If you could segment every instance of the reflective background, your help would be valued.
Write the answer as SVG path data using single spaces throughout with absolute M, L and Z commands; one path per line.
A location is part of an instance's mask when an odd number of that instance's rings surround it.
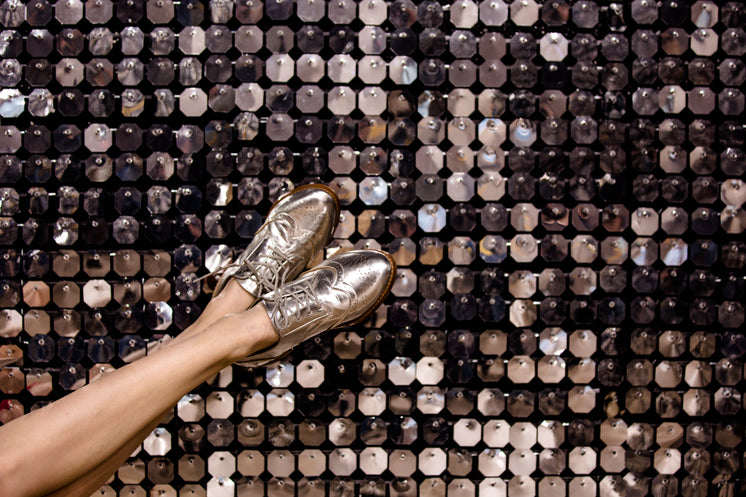
M 184 398 L 99 495 L 233 495 L 552 496 L 737 495 L 743 492 L 744 278 L 746 211 L 744 101 L 746 8 L 739 2 L 636 0 L 632 2 L 462 0 L 448 5 L 434 1 L 198 0 L 61 0 L 3 1 L 0 13 L 0 423 L 33 410 L 152 350 L 191 323 L 209 299 L 212 281 L 195 279 L 230 261 L 251 238 L 274 199 L 298 184 L 320 180 L 338 191 L 344 210 L 328 254 L 353 247 L 384 248 L 401 266 L 390 299 L 367 324 L 325 334 L 297 348 L 291 360 L 262 370 L 228 369 Z

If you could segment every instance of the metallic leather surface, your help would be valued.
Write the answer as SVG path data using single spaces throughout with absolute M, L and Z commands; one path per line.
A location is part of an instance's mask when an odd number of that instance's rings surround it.
M 381 304 L 391 290 L 396 274 L 396 264 L 390 256 L 380 251 L 368 250 L 353 250 L 334 255 L 308 270 L 289 283 L 263 296 L 260 305 L 264 306 L 271 322 L 280 339 L 274 346 L 251 356 L 240 364 L 247 366 L 260 366 L 280 357 L 297 345 L 326 330 L 354 324 L 363 320 Z
M 339 201 L 335 193 L 325 185 L 305 185 L 295 189 L 281 198 L 272 206 L 263 225 L 258 229 L 251 242 L 234 263 L 223 271 L 214 291 L 217 295 L 230 278 L 234 278 L 247 292 L 256 297 L 261 297 L 266 293 L 276 289 L 291 281 L 315 261 L 331 238 L 339 217 Z

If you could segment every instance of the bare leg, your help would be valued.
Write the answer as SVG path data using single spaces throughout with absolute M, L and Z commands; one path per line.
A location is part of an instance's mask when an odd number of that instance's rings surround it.
M 184 395 L 205 380 L 237 360 L 269 346 L 278 339 L 263 308 L 257 307 L 241 313 L 224 316 L 201 332 L 185 338 L 153 354 L 120 369 L 44 408 L 17 419 L 0 428 L 0 495 L 19 496 L 44 495 L 76 480 L 116 455 L 129 455 L 125 448 L 139 434 L 151 432 L 147 428 Z M 87 426 L 85 439 L 75 435 L 80 425 Z M 58 464 L 63 453 L 66 464 Z M 97 483 L 104 482 L 110 472 Z
M 192 336 L 202 331 L 220 318 L 227 314 L 239 312 L 249 308 L 255 303 L 256 299 L 242 288 L 235 280 L 230 280 L 219 294 L 210 301 L 198 318 L 194 323 L 178 335 L 175 338 L 169 345 L 173 344 Z
M 76 480 L 48 495 L 48 497 L 88 497 L 105 483 L 108 478 L 120 467 L 142 442 L 158 425 L 165 416 L 174 406 L 170 406 L 150 421 L 147 426 L 126 442 L 110 457 L 103 461 L 95 468 Z M 213 298 L 197 320 L 166 346 L 172 346 L 186 339 L 199 333 L 224 315 L 251 307 L 256 299 L 241 288 L 235 280 L 230 280 L 217 297 Z

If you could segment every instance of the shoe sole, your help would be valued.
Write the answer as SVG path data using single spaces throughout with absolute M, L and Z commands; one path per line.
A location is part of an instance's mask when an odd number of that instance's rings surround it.
M 352 321 L 342 324 L 337 327 L 345 327 L 361 323 L 369 318 L 386 298 L 389 294 L 393 286 L 397 272 L 397 265 L 394 259 L 390 254 L 380 250 L 372 249 L 365 249 L 382 254 L 388 259 L 391 264 L 391 271 L 385 289 L 376 301 L 363 316 Z
M 268 216 L 279 202 L 289 196 L 300 191 L 311 189 L 316 189 L 323 190 L 331 196 L 334 202 L 334 219 L 331 230 L 327 238 L 325 245 L 326 245 L 331 241 L 333 233 L 335 231 L 339 221 L 341 206 L 339 198 L 335 191 L 326 185 L 313 183 L 312 184 L 302 185 L 295 188 L 289 192 L 279 197 L 272 205 L 267 215 Z

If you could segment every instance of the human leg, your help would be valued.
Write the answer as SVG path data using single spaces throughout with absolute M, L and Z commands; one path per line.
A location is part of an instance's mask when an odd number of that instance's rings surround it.
M 320 185 L 308 185 L 295 190 L 275 203 L 267 219 L 237 263 L 224 272 L 218 286 L 212 308 L 220 308 L 221 299 L 236 283 L 252 295 L 262 295 L 265 291 L 276 289 L 297 275 L 321 250 L 331 236 L 339 216 L 339 202 L 334 193 L 327 187 Z M 88 416 L 102 405 L 96 404 L 117 391 L 111 385 L 125 386 L 140 379 L 144 381 L 148 368 L 133 366 L 144 361 L 151 366 L 155 362 L 168 364 L 169 359 L 163 359 L 167 351 L 197 345 L 195 341 L 217 325 L 209 325 L 212 312 L 205 312 L 194 325 L 161 351 L 105 377 L 91 386 L 80 390 L 56 403 L 23 418 L 23 423 L 14 424 L 15 430 L 5 429 L 0 432 L 0 436 L 12 442 L 19 430 L 29 429 L 38 440 L 32 439 L 28 450 L 33 452 L 44 439 L 32 429 L 44 427 L 37 420 L 45 418 L 44 413 L 60 411 L 73 419 L 89 428 L 83 408 L 88 410 Z M 210 364 L 199 363 L 191 376 L 174 378 L 178 384 L 160 381 L 155 390 L 162 388 L 171 396 L 180 391 L 177 386 L 193 385 L 167 403 L 168 396 L 160 397 L 161 402 L 148 405 L 149 409 L 136 410 L 137 418 L 115 437 L 105 437 L 107 445 L 99 452 L 93 451 L 95 459 L 76 461 L 77 466 L 93 466 L 85 473 L 103 475 L 103 481 L 152 429 L 176 400 L 204 380 L 234 360 L 229 351 L 223 350 L 228 356 L 213 356 Z M 83 487 L 100 484 L 96 477 L 80 479 L 72 483 L 75 492 L 84 492 Z M 66 484 L 76 475 L 61 482 L 52 471 L 49 485 L 53 488 Z M 105 427 L 94 425 L 96 429 L 88 433 L 94 442 L 106 431 Z M 16 452 L 11 462 L 24 461 Z M 108 412 L 104 409 L 98 416 L 103 418 Z M 10 475 L 17 473 L 8 465 Z M 45 448 L 54 454 L 54 446 Z M 60 427 L 52 423 L 53 432 Z M 218 323 L 226 321 L 230 316 L 225 316 Z M 242 347 L 235 347 L 232 352 L 240 351 Z M 36 482 L 36 486 L 44 488 L 42 483 Z M 133 393 L 137 401 L 138 390 Z M 4 480 L 6 486 L 13 485 Z M 69 476 L 73 469 L 64 474 Z M 287 339 L 282 347 L 287 347 Z
M 162 412 L 151 419 L 145 427 L 124 443 L 110 456 L 101 461 L 96 467 L 88 471 L 79 478 L 49 494 L 48 497 L 88 497 L 104 483 L 129 457 L 142 442 L 158 425 L 168 412 L 174 408 L 172 404 Z M 224 289 L 208 303 L 203 312 L 195 322 L 165 346 L 169 347 L 201 332 L 223 316 L 232 312 L 245 310 L 254 304 L 256 298 L 244 290 L 234 279 L 226 284 Z
M 158 419 L 184 395 L 231 363 L 272 345 L 278 338 L 263 308 L 257 307 L 241 313 L 224 316 L 201 332 L 175 343 L 124 367 L 51 404 L 0 427 L 0 495 L 15 496 L 44 495 L 80 478 L 115 456 L 127 456 L 128 445 L 152 425 L 152 419 Z M 85 426 L 85 437 L 78 434 L 79 426 Z M 64 455 L 65 464 L 58 464 Z M 108 477 L 108 472 L 98 484 Z
M 295 277 L 314 259 L 318 257 L 334 231 L 339 218 L 339 200 L 332 190 L 322 185 L 305 185 L 294 190 L 277 201 L 270 211 L 265 222 L 249 245 L 236 262 L 223 269 L 212 300 L 196 322 L 166 346 L 172 346 L 190 337 L 200 333 L 217 319 L 228 313 L 243 310 L 253 305 L 257 297 L 280 286 Z M 92 471 L 57 491 L 55 495 L 88 495 L 107 479 L 152 431 L 169 410 L 170 406 L 163 412 L 152 417 L 138 433 L 124 443 L 109 457 L 105 459 Z
M 174 338 L 168 345 L 172 345 L 199 333 L 225 315 L 240 312 L 252 307 L 257 299 L 240 287 L 237 281 L 232 280 L 226 284 L 225 288 L 221 293 L 210 300 L 201 314 L 192 324 Z
M 0 494 L 21 497 L 43 495 L 76 481 L 115 455 L 122 455 L 119 451 L 156 418 L 197 385 L 230 364 L 242 359 L 253 365 L 265 364 L 304 340 L 331 328 L 352 324 L 366 318 L 383 300 L 390 290 L 396 273 L 395 264 L 390 256 L 377 251 L 352 251 L 334 256 L 282 288 L 264 296 L 262 304 L 241 313 L 224 316 L 201 332 L 130 364 L 45 407 L 0 427 Z M 86 426 L 86 438 L 81 438 L 75 430 L 80 426 Z M 64 453 L 66 464 L 60 464 L 59 458 Z

